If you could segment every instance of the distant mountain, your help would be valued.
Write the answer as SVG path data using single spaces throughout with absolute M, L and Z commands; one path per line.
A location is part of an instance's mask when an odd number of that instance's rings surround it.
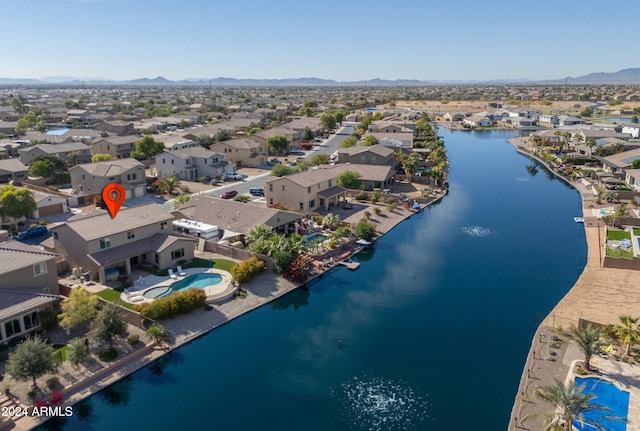
M 348 81 L 343 82 L 312 77 L 275 79 L 241 79 L 222 77 L 212 79 L 200 78 L 193 78 L 176 81 L 169 80 L 161 76 L 152 79 L 146 78 L 118 81 L 95 78 L 80 79 L 71 77 L 48 77 L 41 79 L 26 79 L 0 78 L 0 85 L 31 85 L 36 86 L 43 85 L 92 86 L 163 86 L 184 87 L 188 86 L 213 87 L 361 87 L 365 86 L 378 87 L 395 87 L 451 85 L 524 85 L 543 84 L 547 85 L 576 84 L 640 84 L 640 68 L 630 68 L 611 73 L 605 72 L 593 73 L 578 77 L 569 77 L 562 79 L 539 81 L 524 79 L 464 80 L 428 80 L 406 79 L 389 80 L 376 78 L 370 80 Z
M 568 83 L 578 83 L 593 84 L 597 83 L 618 84 L 635 84 L 640 83 L 640 68 L 630 68 L 610 73 L 604 72 L 592 73 L 575 78 L 571 77 L 566 78 Z

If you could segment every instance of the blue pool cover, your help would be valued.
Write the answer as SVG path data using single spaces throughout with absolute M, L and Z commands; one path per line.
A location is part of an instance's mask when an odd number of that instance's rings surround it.
M 590 411 L 584 415 L 585 420 L 600 424 L 605 429 L 609 431 L 626 431 L 626 423 L 621 421 L 614 421 L 603 419 L 603 416 L 607 416 L 611 415 L 621 417 L 626 419 L 628 415 L 629 397 L 629 393 L 618 388 L 614 385 L 608 382 L 598 378 L 586 378 L 576 377 L 575 380 L 578 388 L 586 383 L 583 393 L 593 393 L 596 397 L 591 400 L 589 404 L 596 403 L 612 410 L 607 412 L 599 411 Z M 574 421 L 573 425 L 580 431 L 597 431 L 596 428 L 586 424 L 582 427 L 579 421 Z

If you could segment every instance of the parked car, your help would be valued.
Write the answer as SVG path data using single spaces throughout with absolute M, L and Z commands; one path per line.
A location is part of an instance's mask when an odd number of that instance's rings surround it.
M 234 190 L 230 191 L 228 191 L 221 194 L 220 197 L 220 198 L 225 199 L 230 199 L 238 195 L 238 192 Z
M 249 193 L 253 196 L 263 196 L 265 195 L 265 191 L 264 188 L 251 188 L 249 191 Z
M 40 236 L 45 234 L 49 231 L 48 230 L 45 226 L 40 225 L 29 228 L 28 230 L 21 232 L 18 236 L 19 239 L 27 239 Z
M 228 172 L 222 174 L 223 177 L 228 180 L 243 180 L 244 178 L 244 176 L 233 172 Z
M 270 166 L 273 166 L 277 164 L 281 164 L 281 162 L 277 159 L 273 159 L 269 161 L 266 163 Z

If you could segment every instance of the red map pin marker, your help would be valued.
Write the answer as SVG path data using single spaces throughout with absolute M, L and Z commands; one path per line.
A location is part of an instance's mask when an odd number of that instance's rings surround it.
M 102 194 L 103 200 L 109 211 L 112 217 L 115 218 L 124 201 L 126 197 L 126 193 L 124 189 L 120 184 L 114 183 L 109 183 L 103 190 Z

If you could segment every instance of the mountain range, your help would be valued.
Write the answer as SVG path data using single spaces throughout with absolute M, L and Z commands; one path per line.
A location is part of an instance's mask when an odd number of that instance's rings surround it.
M 96 78 L 81 79 L 70 77 L 48 77 L 40 79 L 28 79 L 0 78 L 0 85 L 16 85 L 39 86 L 53 85 L 76 86 L 154 86 L 159 87 L 166 86 L 181 87 L 185 86 L 214 87 L 363 87 L 367 86 L 376 87 L 399 87 L 422 86 L 455 85 L 547 85 L 576 84 L 640 84 L 640 68 L 629 68 L 614 72 L 604 72 L 592 73 L 577 77 L 568 77 L 560 79 L 537 81 L 525 79 L 508 79 L 459 81 L 451 80 L 431 80 L 399 79 L 395 80 L 377 79 L 354 81 L 338 81 L 313 77 L 277 79 L 239 79 L 224 77 L 209 79 L 204 78 L 173 81 L 160 76 L 152 79 L 146 78 L 119 81 Z

